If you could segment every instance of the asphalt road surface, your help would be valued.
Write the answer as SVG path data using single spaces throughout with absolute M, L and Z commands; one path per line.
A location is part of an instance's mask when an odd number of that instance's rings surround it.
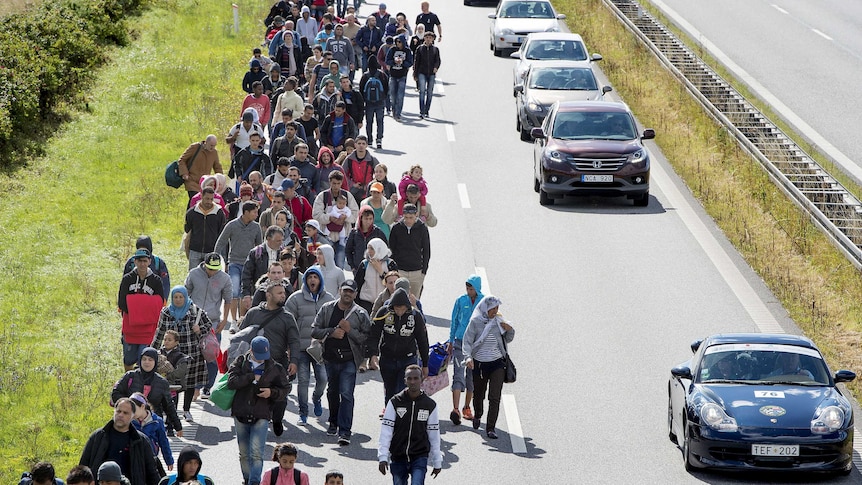
M 408 88 L 402 124 L 387 117 L 383 149 L 374 152 L 390 169 L 390 180 L 396 180 L 412 163 L 422 163 L 429 186 L 428 198 L 441 222 L 431 230 L 433 255 L 422 301 L 429 321 L 431 341 L 446 341 L 452 303 L 464 290 L 465 277 L 478 271 L 484 275 L 484 291 L 502 298 L 502 311 L 518 332 L 510 348 L 519 371 L 519 382 L 505 386 L 498 441 L 491 441 L 468 425 L 454 426 L 447 420 L 452 400 L 447 390 L 435 395 L 442 420 L 443 472 L 429 483 L 468 484 L 578 483 L 593 484 L 772 483 L 787 479 L 794 483 L 821 482 L 824 478 L 685 473 L 678 449 L 668 441 L 666 423 L 668 369 L 688 358 L 690 341 L 717 332 L 746 332 L 772 328 L 798 333 L 776 300 L 731 247 L 674 174 L 653 143 L 649 143 L 654 162 L 649 207 L 635 208 L 627 199 L 572 199 L 548 208 L 540 206 L 532 187 L 532 146 L 518 140 L 511 86 L 512 59 L 492 57 L 487 36 L 489 7 L 463 7 L 460 2 L 436 0 L 431 6 L 444 23 L 440 70 L 430 120 L 419 121 L 417 93 Z M 376 450 L 384 392 L 377 372 L 360 374 L 352 444 L 343 448 L 325 434 L 327 412 L 304 427 L 296 427 L 295 391 L 288 406 L 286 432 L 279 438 L 269 434 L 267 455 L 273 445 L 290 440 L 301 449 L 297 466 L 311 475 L 311 483 L 322 483 L 327 469 L 343 470 L 347 484 L 391 484 L 377 471 Z M 205 400 L 192 405 L 196 423 L 188 428 L 186 438 L 173 441 L 176 449 L 188 442 L 201 447 L 205 473 L 221 484 L 242 482 L 232 420 Z M 419 1 L 388 0 L 389 12 L 403 11 L 415 20 Z M 860 483 L 856 472 L 848 478 L 829 478 L 829 483 Z M 377 5 L 363 5 L 362 13 L 373 11 Z

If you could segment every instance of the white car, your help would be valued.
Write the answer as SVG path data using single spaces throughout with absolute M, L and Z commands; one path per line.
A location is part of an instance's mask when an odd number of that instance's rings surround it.
M 558 20 L 565 19 L 565 15 L 556 13 L 550 2 L 543 0 L 528 1 L 518 0 L 502 0 L 494 14 L 488 15 L 492 21 L 490 27 L 490 46 L 496 56 L 501 56 L 504 49 L 518 49 L 525 41 L 528 34 L 535 32 L 557 32 L 561 30 Z
M 509 56 L 519 60 L 513 68 L 513 85 L 523 84 L 524 78 L 531 65 L 547 61 L 555 62 L 562 61 L 582 61 L 584 65 L 604 59 L 601 55 L 596 53 L 588 56 L 582 37 L 578 34 L 559 32 L 530 33 L 521 47 Z

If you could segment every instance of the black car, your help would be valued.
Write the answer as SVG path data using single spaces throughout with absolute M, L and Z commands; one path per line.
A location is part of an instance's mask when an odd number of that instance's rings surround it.
M 814 343 L 803 336 L 759 334 L 727 334 L 711 336 L 690 346 L 694 354 L 690 360 L 672 369 L 668 385 L 668 416 L 669 438 L 681 449 L 685 466 L 688 471 L 705 468 L 784 471 L 825 471 L 848 475 L 852 469 L 854 419 L 851 404 L 835 383 L 854 381 L 855 373 L 845 370 L 832 373 Z
M 558 101 L 550 107 L 541 127 L 534 128 L 529 132 L 534 142 L 534 190 L 539 193 L 540 205 L 550 205 L 567 195 L 628 196 L 636 206 L 647 206 L 649 199 L 649 184 L 650 164 L 649 153 L 641 141 L 655 137 L 655 131 L 649 128 L 638 134 L 636 121 L 627 105 L 618 102 L 596 101 Z

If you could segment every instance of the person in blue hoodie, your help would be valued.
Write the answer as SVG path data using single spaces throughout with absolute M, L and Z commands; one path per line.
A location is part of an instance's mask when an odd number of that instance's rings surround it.
M 250 94 L 253 92 L 252 84 L 256 81 L 262 81 L 268 74 L 263 69 L 260 61 L 256 59 L 252 59 L 250 62 L 250 68 L 245 74 L 242 83 L 242 89 L 246 92 Z
M 466 368 L 463 363 L 464 358 L 463 351 L 463 338 L 473 312 L 477 304 L 484 296 L 481 291 L 481 277 L 472 273 L 466 280 L 466 293 L 457 298 L 452 311 L 448 349 L 454 363 L 451 388 L 453 403 L 453 409 L 449 416 L 454 425 L 459 425 L 462 417 L 467 420 L 473 420 L 473 415 L 470 405 L 473 395 L 473 377 L 466 375 Z M 464 407 L 459 411 L 461 391 L 466 391 Z
M 327 377 L 324 365 L 315 361 L 306 350 L 311 343 L 312 324 L 318 312 L 324 304 L 335 299 L 332 294 L 325 290 L 324 278 L 317 266 L 313 266 L 303 274 L 301 290 L 290 295 L 284 306 L 285 311 L 293 315 L 297 323 L 300 337 L 300 352 L 297 370 L 297 396 L 300 414 L 298 424 L 303 426 L 307 424 L 308 408 L 308 389 L 312 369 L 315 376 L 315 388 L 312 398 L 314 414 L 318 417 L 322 415 L 322 406 L 321 399 L 327 384 Z

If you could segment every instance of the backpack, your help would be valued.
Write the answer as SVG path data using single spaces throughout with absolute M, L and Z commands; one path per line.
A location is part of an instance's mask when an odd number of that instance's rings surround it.
M 263 336 L 263 330 L 273 319 L 279 315 L 279 312 L 274 312 L 260 324 L 251 325 L 237 332 L 231 339 L 227 354 L 228 354 L 227 361 L 228 367 L 239 357 L 247 353 L 251 348 L 251 341 L 257 336 Z
M 30 472 L 23 472 L 20 480 L 18 485 L 32 485 L 35 483 Z M 53 485 L 64 485 L 63 481 L 57 478 L 53 478 Z M 297 485 L 299 485 L 298 479 L 295 479 Z M 299 475 L 294 475 L 297 476 Z
M 270 481 L 270 485 L 276 485 L 279 469 L 280 467 L 276 466 L 270 470 L 271 476 Z M 298 469 L 294 468 L 294 481 L 295 485 L 301 485 L 301 473 Z
M 363 91 L 363 96 L 367 103 L 377 103 L 383 100 L 383 94 L 384 88 L 382 83 L 376 75 L 371 75 L 367 81 Z

